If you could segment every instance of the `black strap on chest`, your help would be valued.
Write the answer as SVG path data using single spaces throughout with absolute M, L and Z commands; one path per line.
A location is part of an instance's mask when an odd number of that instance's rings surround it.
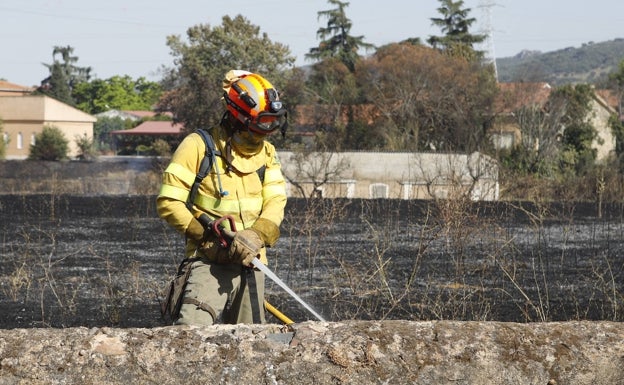
M 217 150 L 211 135 L 203 129 L 198 129 L 197 132 L 205 143 L 205 154 L 203 158 L 188 197 L 186 203 L 187 208 L 192 212 L 193 203 L 200 185 L 204 178 L 210 173 L 216 158 L 216 156 L 221 155 Z M 219 185 L 220 193 L 223 193 L 219 179 Z

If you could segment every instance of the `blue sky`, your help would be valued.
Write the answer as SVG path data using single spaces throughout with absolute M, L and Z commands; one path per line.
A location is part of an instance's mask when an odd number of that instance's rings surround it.
M 142 76 L 154 81 L 160 79 L 156 71 L 162 65 L 171 66 L 173 58 L 165 44 L 168 35 L 185 35 L 187 28 L 199 24 L 219 25 L 223 15 L 243 15 L 275 41 L 289 46 L 299 65 L 308 64 L 303 57 L 317 43 L 316 32 L 326 21 L 317 17 L 317 12 L 333 8 L 326 0 L 222 0 L 108 0 L 96 2 L 84 0 L 0 0 L 0 48 L 3 55 L 0 65 L 0 78 L 22 85 L 37 85 L 49 74 L 43 63 L 51 63 L 53 46 L 73 46 L 79 65 L 92 67 L 95 77 L 105 79 L 115 75 L 129 75 L 135 78 Z M 512 56 L 525 49 L 546 52 L 568 47 L 579 47 L 584 43 L 605 41 L 624 37 L 624 3 L 619 0 L 464 0 L 464 6 L 471 9 L 470 15 L 478 20 L 472 31 L 480 34 L 486 30 L 487 8 L 491 19 L 494 52 L 497 57 Z M 351 0 L 346 12 L 353 24 L 351 34 L 364 36 L 367 42 L 377 45 L 400 41 L 410 37 L 419 37 L 424 40 L 433 35 L 441 35 L 440 29 L 431 25 L 430 19 L 438 16 L 438 0 Z M 490 3 L 491 7 L 481 7 L 485 3 Z

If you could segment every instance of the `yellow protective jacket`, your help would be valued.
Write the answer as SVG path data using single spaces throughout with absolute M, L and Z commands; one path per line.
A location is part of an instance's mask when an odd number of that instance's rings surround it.
M 203 180 L 194 201 L 193 213 L 189 210 L 185 204 L 205 153 L 205 145 L 199 134 L 193 132 L 183 140 L 173 155 L 170 163 L 164 172 L 161 189 L 157 201 L 157 209 L 159 216 L 178 231 L 187 235 L 186 256 L 194 255 L 199 245 L 203 229 L 199 230 L 197 218 L 204 212 L 213 220 L 230 214 L 235 220 L 237 230 L 252 228 L 258 231 L 266 246 L 272 246 L 279 237 L 279 227 L 283 219 L 286 200 L 285 182 L 274 146 L 265 140 L 262 150 L 257 155 L 246 156 L 228 146 L 230 151 L 226 151 L 227 134 L 223 128 L 218 127 L 211 130 L 216 149 L 222 156 L 217 156 L 209 174 Z M 219 178 L 223 190 L 228 193 L 222 196 L 219 191 Z M 261 260 L 266 263 L 266 254 L 263 247 Z M 258 176 L 261 168 L 264 172 L 264 181 Z M 206 255 L 209 259 L 215 256 Z M 227 226 L 227 220 L 222 223 Z

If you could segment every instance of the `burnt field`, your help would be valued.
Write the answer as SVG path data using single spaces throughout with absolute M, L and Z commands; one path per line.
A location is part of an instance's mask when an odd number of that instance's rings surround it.
M 278 245 L 269 251 L 270 268 L 319 313 L 329 320 L 362 319 L 538 321 L 593 320 L 624 320 L 624 243 L 623 206 L 617 205 L 601 207 L 602 217 L 598 219 L 595 204 L 574 204 L 540 205 L 515 202 L 481 203 L 453 200 L 432 202 L 389 200 L 290 200 Z M 0 195 L 0 328 L 93 326 L 148 327 L 165 325 L 158 308 L 165 288 L 182 257 L 183 239 L 156 216 L 153 196 Z M 314 318 L 277 286 L 267 280 L 267 300 L 297 322 Z

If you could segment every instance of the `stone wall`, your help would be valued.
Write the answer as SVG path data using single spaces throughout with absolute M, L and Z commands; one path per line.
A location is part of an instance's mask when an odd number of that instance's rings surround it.
M 351 321 L 336 323 L 307 322 L 293 325 L 291 329 L 277 325 L 220 325 L 202 328 L 181 326 L 144 329 L 85 328 L 0 330 L 0 384 L 243 384 L 426 384 L 569 385 L 624 385 L 624 324 L 608 322 L 531 323 L 467 322 Z

